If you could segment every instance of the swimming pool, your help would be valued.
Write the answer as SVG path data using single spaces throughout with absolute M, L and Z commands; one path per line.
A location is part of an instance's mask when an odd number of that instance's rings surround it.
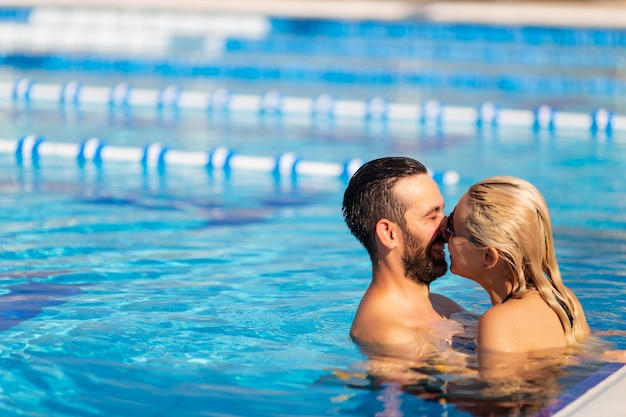
M 455 401 L 441 392 L 432 399 L 390 386 L 377 387 L 365 378 L 365 359 L 347 335 L 358 302 L 369 281 L 370 264 L 366 254 L 344 226 L 339 207 L 346 181 L 341 175 L 278 175 L 273 171 L 207 169 L 203 164 L 153 165 L 115 159 L 79 162 L 75 157 L 48 156 L 16 158 L 15 152 L 0 153 L 0 208 L 4 221 L 0 234 L 2 283 L 0 408 L 5 415 L 89 416 L 136 415 L 148 416 L 411 415 L 469 416 L 490 403 L 478 401 L 483 388 L 469 385 Z M 626 226 L 626 135 L 620 130 L 559 129 L 450 123 L 442 126 L 413 120 L 390 123 L 376 120 L 288 117 L 252 112 L 208 113 L 204 110 L 166 111 L 153 107 L 76 107 L 47 102 L 3 102 L 1 138 L 10 142 L 35 133 L 54 143 L 81 144 L 93 136 L 113 147 L 140 149 L 157 141 L 172 149 L 199 153 L 226 146 L 239 154 L 266 157 L 295 153 L 302 159 L 341 166 L 345 161 L 391 155 L 415 156 L 436 173 L 456 171 L 460 180 L 440 183 L 449 210 L 467 187 L 478 179 L 497 174 L 522 176 L 537 185 L 547 199 L 554 222 L 558 255 L 566 282 L 580 297 L 592 329 L 600 331 L 619 330 L 626 326 L 625 268 Z M 570 389 L 604 365 L 590 359 L 556 375 L 546 398 L 538 398 L 523 415 L 529 415 Z M 433 284 L 434 290 L 450 296 L 468 309 L 480 313 L 490 302 L 472 282 L 448 275 Z M 603 337 L 617 348 L 626 349 L 626 337 L 620 335 Z M 435 376 L 432 389 L 441 391 L 441 374 Z
M 16 163 L 14 154 L 2 155 L 2 271 L 4 288 L 2 402 L 4 412 L 15 415 L 204 415 L 304 415 L 341 414 L 372 415 L 395 402 L 403 413 L 465 415 L 453 407 L 404 394 L 356 388 L 334 375 L 355 373 L 358 387 L 364 359 L 347 336 L 352 316 L 369 277 L 369 260 L 343 226 L 339 208 L 345 180 L 312 176 L 285 180 L 272 175 L 234 171 L 229 175 L 191 166 L 147 170 L 139 164 L 119 162 L 80 165 L 71 159 L 41 157 L 38 165 Z M 393 135 L 353 126 L 327 128 L 266 124 L 260 117 L 240 124 L 189 114 L 167 127 L 160 137 L 182 148 L 193 148 L 195 141 L 226 143 L 242 150 L 272 146 L 275 153 L 297 148 L 310 159 L 331 155 L 337 162 L 353 156 L 365 159 L 393 153 L 417 157 L 433 169 L 455 169 L 460 173 L 461 183 L 441 187 L 450 208 L 473 181 L 495 173 L 520 175 L 536 183 L 545 194 L 554 217 L 558 253 L 567 282 L 580 297 L 592 328 L 599 330 L 623 329 L 626 318 L 623 293 L 625 226 L 623 199 L 626 144 L 623 138 L 600 139 L 573 132 L 549 135 L 521 130 L 427 135 L 411 126 Z M 135 143 L 153 140 L 159 121 L 132 115 L 116 128 L 107 113 L 90 113 L 69 121 L 56 111 L 30 111 L 21 111 L 8 125 L 19 131 L 33 117 L 49 135 L 67 138 L 65 129 L 98 131 L 111 144 L 123 144 L 130 135 Z M 477 313 L 488 307 L 488 298 L 470 282 L 447 275 L 433 286 Z M 626 348 L 624 337 L 608 338 L 620 348 Z

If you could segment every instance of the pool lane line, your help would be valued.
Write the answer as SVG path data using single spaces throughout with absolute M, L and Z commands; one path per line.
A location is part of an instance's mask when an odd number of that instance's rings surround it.
M 592 395 L 597 394 L 597 391 L 612 383 L 617 378 L 626 371 L 626 364 L 622 363 L 609 363 L 600 370 L 591 375 L 575 386 L 567 392 L 556 399 L 553 403 L 532 416 L 534 417 L 543 417 L 576 416 L 576 409 L 577 405 L 593 403 L 593 399 Z
M 343 179 L 349 179 L 364 162 L 358 158 L 349 159 L 342 163 L 338 163 L 303 160 L 294 152 L 286 152 L 274 157 L 242 155 L 225 147 L 217 147 L 208 152 L 173 150 L 160 143 L 151 144 L 143 148 L 108 146 L 97 138 L 90 138 L 78 144 L 70 143 L 49 142 L 37 135 L 29 135 L 17 140 L 0 140 L 0 154 L 14 154 L 17 164 L 37 164 L 42 157 L 54 156 L 75 159 L 78 165 L 89 163 L 99 166 L 105 162 L 111 161 L 133 163 L 149 168 L 161 169 L 172 165 L 202 167 L 209 171 L 248 171 L 265 172 L 281 178 L 287 177 L 298 178 L 303 176 L 314 177 L 333 177 Z M 445 185 L 454 185 L 460 181 L 460 175 L 454 170 L 437 171 L 429 170 L 429 174 L 438 182 Z
M 210 113 L 251 113 L 276 117 L 308 116 L 313 119 L 330 120 L 350 119 L 376 123 L 408 122 L 431 127 L 458 124 L 473 125 L 476 129 L 504 127 L 518 127 L 539 130 L 575 129 L 588 131 L 595 134 L 601 132 L 608 134 L 614 131 L 626 131 L 626 115 L 617 115 L 606 109 L 597 109 L 590 113 L 561 112 L 545 104 L 529 110 L 499 108 L 496 104 L 489 102 L 473 107 L 449 106 L 435 100 L 429 100 L 422 103 L 391 102 L 382 97 L 373 97 L 368 100 L 341 100 L 329 94 L 322 94 L 315 97 L 294 97 L 284 95 L 277 91 L 269 91 L 264 94 L 240 94 L 219 88 L 209 92 L 199 91 L 185 91 L 175 86 L 168 86 L 162 89 L 149 89 L 135 88 L 125 82 L 108 87 L 83 85 L 75 81 L 59 84 L 39 83 L 25 77 L 9 83 L 0 83 L 0 98 L 12 103 L 58 103 L 60 107 L 87 105 L 99 105 L 105 108 L 116 109 L 151 108 L 160 111 L 198 110 Z

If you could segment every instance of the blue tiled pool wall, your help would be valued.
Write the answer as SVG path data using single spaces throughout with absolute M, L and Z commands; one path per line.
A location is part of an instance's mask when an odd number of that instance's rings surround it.
M 338 87 L 359 86 L 414 89 L 421 88 L 468 91 L 497 91 L 503 93 L 563 94 L 617 97 L 626 93 L 626 82 L 620 75 L 626 64 L 626 29 L 545 27 L 437 23 L 415 20 L 393 21 L 362 21 L 215 15 L 198 13 L 48 8 L 34 8 L 4 8 L 0 10 L 0 65 L 6 69 L 59 71 L 97 74 L 140 75 L 195 80 L 233 81 L 309 85 L 319 83 Z

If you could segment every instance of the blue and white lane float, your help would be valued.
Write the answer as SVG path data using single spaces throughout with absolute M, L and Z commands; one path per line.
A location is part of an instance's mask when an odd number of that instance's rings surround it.
M 174 85 L 159 89 L 139 89 L 124 83 L 108 87 L 82 85 L 74 81 L 61 84 L 45 84 L 26 79 L 20 79 L 10 83 L 0 83 L 0 100 L 21 103 L 55 102 L 62 106 L 99 105 L 109 108 L 153 108 L 159 110 L 198 110 L 217 113 L 224 112 L 244 112 L 283 117 L 307 115 L 313 118 L 352 119 L 390 123 L 396 121 L 407 121 L 432 126 L 442 126 L 450 124 L 470 124 L 478 128 L 495 127 L 524 127 L 537 130 L 580 129 L 596 132 L 626 131 L 626 116 L 616 115 L 605 109 L 599 109 L 589 114 L 583 113 L 562 112 L 545 105 L 532 110 L 502 109 L 490 102 L 474 107 L 446 106 L 433 99 L 420 104 L 390 102 L 380 96 L 367 100 L 339 100 L 328 94 L 323 94 L 313 98 L 285 96 L 275 90 L 262 94 L 236 94 L 223 89 L 217 89 L 209 92 L 195 91 L 184 91 Z
M 163 168 L 169 166 L 178 166 L 201 167 L 211 171 L 229 172 L 234 171 L 248 171 L 265 172 L 281 178 L 318 177 L 333 177 L 341 179 L 349 179 L 364 162 L 359 159 L 350 159 L 342 163 L 320 162 L 303 160 L 294 153 L 287 152 L 274 157 L 241 155 L 225 147 L 218 147 L 208 152 L 182 151 L 167 148 L 160 143 L 151 144 L 143 148 L 108 146 L 96 138 L 91 138 L 81 143 L 68 143 L 50 142 L 37 135 L 30 135 L 18 140 L 0 140 L 0 154 L 13 154 L 18 163 L 31 163 L 46 157 L 59 157 L 76 159 L 77 164 L 91 163 L 97 165 L 111 161 L 140 164 L 147 168 Z M 457 171 L 435 171 L 429 170 L 429 174 L 438 182 L 444 185 L 455 185 L 461 180 Z

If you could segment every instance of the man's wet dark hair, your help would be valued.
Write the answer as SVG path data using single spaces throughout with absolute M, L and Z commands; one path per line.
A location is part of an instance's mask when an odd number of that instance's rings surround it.
M 373 263 L 376 258 L 375 231 L 377 222 L 381 219 L 385 218 L 397 224 L 404 230 L 406 226 L 404 218 L 406 207 L 395 198 L 392 189 L 399 179 L 414 175 L 427 174 L 427 168 L 415 159 L 404 157 L 385 157 L 370 161 L 360 167 L 352 177 L 345 191 L 342 206 L 344 219 L 351 233 L 364 245 Z

